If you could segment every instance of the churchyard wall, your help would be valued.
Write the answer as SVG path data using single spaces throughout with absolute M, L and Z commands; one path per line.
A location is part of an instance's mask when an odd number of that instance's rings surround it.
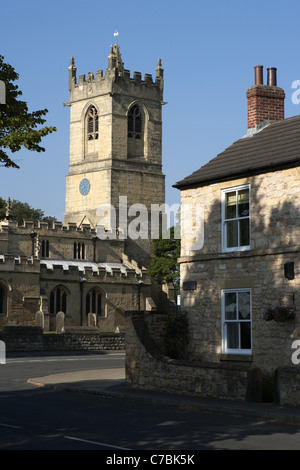
M 65 333 L 59 334 L 44 334 L 42 328 L 38 327 L 4 327 L 0 332 L 0 340 L 5 342 L 6 352 L 34 352 L 67 351 L 96 351 L 121 350 L 125 350 L 125 337 L 124 333 L 101 333 L 95 328 L 91 328 L 83 327 L 66 329 Z

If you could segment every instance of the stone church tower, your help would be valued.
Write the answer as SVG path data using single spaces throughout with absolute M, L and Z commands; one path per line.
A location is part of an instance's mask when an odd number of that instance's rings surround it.
M 155 211 L 161 215 L 165 199 L 161 144 L 162 138 L 163 70 L 159 60 L 155 79 L 146 74 L 143 80 L 140 73 L 134 72 L 133 77 L 124 69 L 118 45 L 111 47 L 106 71 L 76 77 L 76 69 L 73 57 L 69 69 L 70 144 L 70 159 L 69 172 L 66 179 L 66 206 L 64 223 L 26 220 L 21 224 L 11 218 L 10 204 L 8 200 L 6 219 L 0 222 L 0 329 L 5 326 L 39 326 L 46 331 L 61 330 L 62 320 L 66 331 L 70 327 L 97 327 L 101 332 L 122 331 L 125 325 L 125 311 L 169 308 L 171 290 L 160 289 L 148 275 L 147 266 L 151 253 L 151 238 L 148 233 L 153 229 L 153 218 L 149 217 L 150 211 L 156 205 Z M 138 230 L 138 225 L 143 225 L 140 238 L 133 237 L 129 227 L 134 223 Z M 110 210 L 108 218 L 98 209 L 105 204 L 116 211 Z M 142 208 L 146 214 L 146 231 L 137 211 Z M 103 237 L 98 233 L 101 227 Z
M 126 70 L 122 61 L 119 46 L 111 46 L 106 72 L 97 71 L 95 76 L 90 72 L 77 78 L 74 58 L 71 59 L 69 70 L 70 141 L 70 153 L 69 172 L 66 179 L 66 207 L 64 223 L 89 224 L 96 229 L 98 224 L 104 225 L 107 230 L 112 230 L 115 222 L 118 236 L 126 236 L 126 253 L 140 263 L 147 264 L 151 247 L 151 241 L 148 236 L 143 239 L 131 239 L 120 225 L 119 216 L 120 196 L 127 205 L 127 209 L 134 204 L 143 204 L 150 213 L 151 205 L 162 205 L 165 201 L 165 178 L 162 172 L 162 115 L 163 93 L 163 69 L 159 59 L 155 80 L 147 73 L 142 81 L 141 72 L 135 72 L 130 78 L 130 71 Z M 116 220 L 110 219 L 113 224 L 103 222 L 99 208 L 109 204 L 115 208 Z M 130 223 L 130 214 L 126 222 Z M 148 234 L 151 229 L 148 223 Z

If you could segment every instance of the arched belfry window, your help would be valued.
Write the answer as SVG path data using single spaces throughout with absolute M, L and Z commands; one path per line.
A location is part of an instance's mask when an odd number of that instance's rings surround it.
M 136 104 L 131 107 L 128 113 L 128 156 L 143 156 L 144 152 L 143 150 L 144 146 L 144 140 L 143 135 L 144 123 L 143 114 L 141 108 Z
M 141 111 L 138 105 L 134 105 L 130 110 L 128 114 L 128 137 L 137 139 L 141 139 L 142 137 L 142 116 Z
M 67 289 L 63 286 L 58 286 L 50 292 L 50 314 L 56 314 L 59 312 L 67 313 L 67 303 L 68 293 Z
M 86 120 L 86 129 L 87 141 L 99 139 L 98 138 L 98 113 L 95 107 L 94 106 L 90 106 L 87 111 Z

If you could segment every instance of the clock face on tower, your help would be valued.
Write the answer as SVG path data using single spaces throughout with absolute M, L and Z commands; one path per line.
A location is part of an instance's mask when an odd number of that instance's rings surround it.
M 80 193 L 85 196 L 86 195 L 89 193 L 90 189 L 90 184 L 89 180 L 85 178 L 80 182 L 79 189 Z

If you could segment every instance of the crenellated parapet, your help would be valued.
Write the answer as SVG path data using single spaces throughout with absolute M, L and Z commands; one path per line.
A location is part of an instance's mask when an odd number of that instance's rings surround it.
M 118 45 L 112 46 L 108 58 L 108 66 L 105 72 L 99 69 L 96 73 L 90 72 L 80 75 L 77 81 L 77 70 L 74 57 L 71 58 L 71 63 L 69 67 L 69 99 L 70 103 L 81 99 L 85 99 L 106 94 L 123 93 L 126 91 L 132 95 L 136 95 L 140 96 L 142 94 L 145 98 L 162 100 L 164 83 L 163 77 L 164 69 L 163 70 L 161 59 L 158 60 L 158 64 L 155 70 L 156 74 L 154 80 L 152 74 L 145 73 L 143 80 L 141 72 L 134 71 L 132 77 L 130 70 L 125 69 L 121 57 L 120 51 Z
M 27 272 L 39 271 L 40 263 L 39 259 L 35 257 L 17 256 L 9 254 L 0 255 L 0 271 L 19 271 L 18 267 Z
M 138 266 L 134 261 L 124 258 L 124 262 L 117 263 L 109 262 L 98 263 L 94 262 L 69 260 L 49 259 L 39 259 L 36 257 L 17 256 L 8 254 L 0 255 L 0 271 L 13 272 L 19 271 L 30 272 L 41 272 L 41 274 L 47 273 L 58 279 L 63 275 L 79 277 L 87 276 L 89 279 L 93 277 L 100 278 L 115 278 L 130 279 L 135 278 L 144 280 L 147 274 L 147 270 Z
M 49 223 L 40 221 L 37 225 L 32 221 L 26 221 L 22 224 L 19 224 L 15 221 L 9 221 L 0 225 L 0 255 L 8 254 L 13 255 L 20 255 L 26 258 L 33 256 L 38 258 L 65 259 L 84 260 L 102 262 L 120 261 L 125 247 L 125 240 L 120 237 L 117 231 L 113 233 L 103 230 L 102 231 L 106 238 L 99 238 L 97 230 L 89 224 L 84 224 L 78 225 L 74 223 L 69 223 L 64 225 L 60 222 Z
M 83 224 L 79 225 L 75 223 L 70 222 L 65 225 L 61 222 L 57 221 L 52 222 L 38 221 L 37 224 L 31 220 L 26 220 L 22 223 L 17 223 L 19 222 L 12 220 L 0 222 L 0 232 L 4 233 L 17 231 L 21 234 L 26 232 L 35 231 L 39 232 L 42 231 L 48 231 L 52 233 L 57 232 L 75 232 L 79 234 L 90 234 L 96 237 L 97 230 L 89 224 Z
M 102 280 L 114 278 L 116 280 L 121 280 L 137 278 L 136 279 L 146 278 L 146 270 L 139 269 L 138 266 L 134 267 L 133 264 L 119 263 L 101 263 L 82 261 L 54 260 L 44 259 L 40 261 L 41 274 L 47 274 L 57 279 L 61 278 L 63 276 L 79 277 L 85 281 L 90 280 L 93 278 Z

